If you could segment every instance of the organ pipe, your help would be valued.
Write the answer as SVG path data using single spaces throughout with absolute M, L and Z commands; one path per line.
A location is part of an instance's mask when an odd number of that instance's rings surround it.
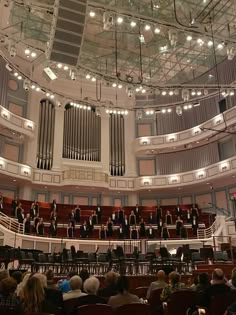
M 43 100 L 40 102 L 39 121 L 39 132 L 38 139 L 37 162 L 37 168 L 42 169 L 49 170 L 52 168 L 53 160 L 53 148 L 54 138 L 55 116 L 55 109 L 53 104 L 48 100 Z
M 82 108 L 77 107 L 67 104 L 65 107 L 64 131 L 63 142 L 63 158 L 78 160 L 96 161 L 100 161 L 101 155 L 101 118 L 97 116 L 94 110 L 89 110 Z

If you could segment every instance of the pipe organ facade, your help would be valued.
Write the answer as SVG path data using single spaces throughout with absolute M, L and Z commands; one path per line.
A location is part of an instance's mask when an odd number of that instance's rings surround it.
M 65 107 L 64 118 L 64 125 L 63 148 L 63 158 L 75 160 L 97 161 L 101 161 L 101 117 L 96 114 L 94 109 L 90 110 L 69 105 L 68 103 Z
M 39 131 L 38 135 L 37 158 L 37 168 L 45 170 L 50 170 L 53 165 L 53 150 L 54 140 L 55 118 L 55 110 L 54 106 L 50 101 L 46 99 L 47 100 L 41 100 L 40 104 L 39 115 Z

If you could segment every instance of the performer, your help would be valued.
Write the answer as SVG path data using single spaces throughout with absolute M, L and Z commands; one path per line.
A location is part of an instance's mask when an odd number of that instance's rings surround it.
M 80 217 L 81 211 L 79 206 L 78 204 L 74 210 L 75 210 L 75 218 L 76 222 L 80 222 Z
M 53 221 L 54 219 L 56 226 L 58 221 L 57 211 L 56 210 L 52 210 L 50 216 L 50 221 Z
M 56 237 L 57 235 L 57 228 L 55 220 L 52 220 L 49 228 L 49 235 L 52 237 Z
M 155 238 L 155 232 L 151 224 L 150 224 L 148 229 L 146 231 L 146 235 L 148 239 L 152 239 Z
M 160 206 L 159 204 L 156 209 L 156 218 L 157 226 L 160 220 L 161 218 L 162 220 L 162 208 Z
M 180 237 L 183 239 L 187 239 L 188 237 L 188 235 L 186 227 L 183 225 L 182 226 L 180 230 Z
M 17 219 L 19 215 L 22 211 L 22 204 L 19 202 L 18 206 L 15 208 L 15 216 Z
M 135 225 L 134 224 L 130 230 L 130 239 L 138 239 L 139 238 L 138 233 L 138 232 Z
M 176 236 L 180 236 L 180 232 L 182 225 L 183 227 L 183 222 L 180 217 L 181 216 L 178 216 L 176 222 Z
M 56 211 L 58 211 L 57 206 L 56 200 L 54 199 L 51 205 L 51 212 L 55 210 Z
M 67 237 L 69 238 L 73 238 L 74 234 L 74 229 L 72 225 L 72 222 L 70 222 L 68 223 L 67 232 Z
M 123 227 L 121 223 L 118 229 L 118 238 L 120 239 L 124 239 L 125 235 L 125 232 Z
M 107 231 L 105 226 L 103 225 L 105 224 L 102 224 L 100 229 L 99 232 L 99 238 L 102 240 L 106 239 L 107 235 Z
M 192 221 L 192 215 L 189 209 L 187 209 L 186 216 L 186 221 L 189 225 Z
M 111 217 L 111 221 L 112 219 L 113 224 L 116 224 L 117 220 L 117 216 L 115 212 L 116 211 L 113 211 Z
M 96 211 L 94 211 L 92 215 L 92 221 L 93 225 L 98 224 L 98 221 Z
M 123 227 L 124 232 L 124 236 L 127 240 L 129 237 L 130 231 L 130 227 L 129 222 L 127 216 L 127 215 L 124 216 Z
M 167 210 L 166 217 L 166 221 L 165 221 L 167 225 L 171 225 L 172 223 L 172 216 L 169 210 Z
M 27 213 L 25 218 L 24 219 L 23 223 L 24 225 L 24 234 L 30 234 L 30 213 Z
M 91 236 L 94 228 L 92 219 L 92 215 L 91 217 L 90 215 L 87 221 L 87 226 L 89 235 Z
M 139 223 L 140 222 L 140 218 L 141 212 L 139 208 L 139 206 L 137 203 L 135 209 L 134 214 L 136 217 L 136 222 Z
M 40 220 L 37 225 L 36 230 L 38 236 L 44 236 L 44 226 L 43 219 L 41 216 Z
M 96 209 L 97 219 L 98 217 L 98 223 L 101 223 L 102 214 L 102 210 L 99 204 Z
M 170 236 L 166 223 L 164 223 L 161 234 L 161 238 L 165 240 L 169 239 L 170 237 Z
M 34 219 L 33 232 L 37 233 L 37 226 L 40 220 L 39 214 L 37 213 Z
M 123 224 L 124 218 L 124 211 L 122 207 L 121 207 L 118 212 L 118 222 L 119 224 Z
M 113 223 L 111 219 L 111 217 L 109 217 L 106 225 L 107 227 L 107 237 L 112 237 L 113 235 Z
M 199 224 L 198 226 L 198 220 L 196 216 L 193 216 L 192 223 L 193 235 L 196 236 L 197 236 L 197 232 Z
M 191 209 L 191 213 L 192 217 L 195 216 L 197 218 L 199 218 L 199 213 L 198 209 L 195 204 L 193 204 Z
M 155 219 L 152 213 L 152 211 L 149 215 L 148 220 L 148 224 L 155 224 Z
M 75 228 L 76 218 L 76 216 L 75 209 L 72 209 L 68 216 L 69 216 L 69 220 L 72 224 L 72 227 Z
M 183 213 L 182 209 L 179 204 L 178 204 L 175 209 L 175 216 L 177 217 L 181 217 L 182 215 L 182 211 Z
M 129 217 L 129 224 L 132 225 L 136 225 L 136 217 L 133 210 L 132 212 L 131 210 L 131 213 Z
M 25 217 L 24 214 L 24 209 L 20 208 L 19 207 L 17 211 L 17 215 L 18 223 L 24 224 L 23 223 Z
M 88 236 L 88 230 L 87 225 L 85 220 L 83 224 L 83 225 L 80 226 L 80 237 L 83 238 L 87 238 Z
M 143 218 L 142 218 L 139 225 L 139 237 L 145 237 L 146 235 L 146 228 L 145 223 Z
M 12 211 L 12 215 L 17 217 L 16 212 L 16 208 L 17 208 L 19 204 L 19 200 L 18 202 L 17 198 L 15 198 L 12 200 L 11 207 Z
M 161 217 L 158 223 L 158 233 L 161 238 L 162 233 L 163 225 L 162 219 Z

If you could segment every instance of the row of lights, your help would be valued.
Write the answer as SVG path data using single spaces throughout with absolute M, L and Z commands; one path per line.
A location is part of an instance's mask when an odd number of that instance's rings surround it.
M 124 115 L 128 115 L 128 111 L 126 110 L 119 110 L 107 109 L 106 112 L 108 114 L 113 114 Z
M 70 102 L 70 105 L 75 107 L 78 108 L 86 110 L 90 110 L 89 111 L 91 110 L 91 106 L 88 106 L 84 105 L 74 102 Z
M 31 51 L 29 48 L 26 48 L 24 52 L 27 58 L 32 57 L 32 58 L 36 58 L 37 57 L 37 53 L 35 51 Z
M 203 46 L 205 43 L 203 39 L 199 38 L 195 41 L 201 46 Z M 225 43 L 223 42 L 219 43 L 218 42 L 217 49 L 219 49 L 220 50 L 224 48 L 225 47 Z M 190 41 L 194 40 L 193 39 L 192 35 L 187 35 L 186 40 L 190 42 Z M 214 43 L 212 42 L 214 41 L 210 40 L 207 42 L 207 46 L 210 47 L 212 47 Z

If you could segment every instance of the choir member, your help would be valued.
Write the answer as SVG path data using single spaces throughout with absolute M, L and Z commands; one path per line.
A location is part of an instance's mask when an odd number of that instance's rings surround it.
M 18 223 L 24 224 L 23 223 L 25 217 L 24 214 L 24 209 L 20 208 L 19 207 L 17 211 L 17 215 Z
M 177 217 L 181 217 L 183 212 L 182 209 L 179 204 L 178 204 L 175 209 L 175 216 Z
M 158 232 L 161 237 L 163 226 L 163 222 L 161 217 L 158 223 Z
M 199 218 L 199 213 L 198 209 L 195 204 L 193 204 L 191 209 L 191 213 L 192 217 L 195 216 L 197 218 Z
M 52 237 L 56 237 L 57 235 L 57 228 L 55 220 L 52 220 L 50 224 L 49 231 L 49 235 Z
M 91 236 L 94 228 L 92 219 L 92 215 L 91 217 L 90 215 L 87 221 L 87 224 L 88 232 Z
M 151 224 L 150 224 L 146 231 L 146 235 L 148 239 L 152 239 L 155 238 L 155 233 L 153 228 Z
M 125 232 L 123 227 L 121 223 L 118 229 L 118 238 L 120 239 L 124 239 L 125 235 Z
M 115 212 L 116 211 L 113 211 L 111 217 L 111 221 L 112 219 L 113 224 L 116 224 L 117 220 L 117 216 Z
M 15 217 L 18 218 L 18 216 L 22 211 L 22 205 L 19 201 L 19 203 L 15 209 Z
M 149 215 L 148 220 L 148 224 L 155 224 L 155 219 L 152 213 L 152 211 Z
M 98 217 L 98 223 L 101 223 L 102 214 L 102 210 L 99 204 L 96 209 L 97 219 Z
M 52 210 L 50 216 L 50 221 L 53 221 L 54 220 L 56 225 L 57 225 L 58 221 L 57 211 L 56 210 Z
M 83 238 L 87 238 L 88 236 L 88 228 L 85 220 L 83 224 L 83 225 L 80 226 L 80 237 Z
M 166 221 L 165 221 L 167 225 L 171 225 L 172 223 L 172 216 L 169 210 L 167 210 L 166 217 Z
M 68 223 L 67 232 L 67 237 L 69 238 L 73 238 L 74 234 L 74 229 L 72 225 L 72 222 L 70 222 Z
M 198 224 L 198 218 L 195 216 L 194 215 L 192 219 L 192 223 L 193 235 L 196 236 L 197 236 Z
M 124 218 L 124 211 L 122 207 L 121 207 L 118 212 L 118 222 L 119 224 L 123 224 Z
M 138 239 L 139 238 L 138 233 L 136 226 L 137 225 L 133 225 L 130 230 L 130 239 Z
M 98 224 L 98 221 L 96 211 L 94 211 L 92 215 L 92 221 L 93 225 Z
M 105 226 L 103 225 L 105 224 L 102 224 L 100 229 L 99 232 L 99 238 L 102 240 L 106 239 L 107 235 L 107 231 Z
M 166 223 L 164 223 L 161 234 L 161 238 L 165 240 L 169 239 L 170 237 L 170 236 Z
M 12 200 L 11 207 L 12 211 L 12 215 L 17 217 L 16 212 L 16 208 L 17 208 L 19 204 L 19 200 L 18 202 L 17 198 L 15 198 Z
M 140 219 L 141 212 L 140 211 L 139 206 L 137 203 L 135 209 L 134 214 L 136 217 L 136 222 L 139 223 Z
M 142 218 L 139 225 L 139 237 L 145 237 L 146 233 L 146 229 L 144 219 Z
M 180 237 L 183 239 L 187 239 L 188 237 L 187 229 L 183 224 L 180 230 Z
M 186 221 L 189 225 L 192 221 L 192 215 L 189 209 L 187 209 L 186 214 Z
M 72 209 L 68 216 L 69 216 L 69 220 L 72 224 L 73 228 L 75 228 L 76 218 L 76 214 L 74 209 Z
M 30 234 L 30 213 L 27 213 L 26 216 L 23 221 L 24 227 L 24 233 L 26 234 Z
M 127 215 L 126 216 L 125 214 L 124 219 L 122 226 L 123 226 L 124 234 L 125 238 L 128 239 L 129 237 L 130 232 L 129 234 L 130 227 Z
M 4 208 L 3 203 L 3 198 L 4 197 L 0 196 L 0 211 L 3 211 Z
M 131 213 L 129 217 L 129 223 L 131 226 L 136 225 L 136 217 L 133 210 L 132 212 L 131 210 Z
M 37 225 L 36 230 L 38 236 L 44 236 L 44 226 L 43 219 L 41 216 L 40 220 Z
M 33 230 L 33 232 L 37 233 L 37 226 L 40 220 L 39 213 L 37 213 L 34 219 Z
M 183 224 L 183 222 L 180 217 L 181 216 L 178 216 L 176 222 L 176 236 L 180 236 L 180 231 Z
M 55 210 L 56 211 L 58 211 L 57 206 L 56 200 L 54 199 L 51 205 L 51 212 Z
M 78 204 L 74 210 L 75 210 L 75 218 L 76 222 L 80 222 L 80 217 L 81 211 L 79 206 Z
M 107 237 L 112 237 L 113 235 L 113 223 L 111 219 L 111 217 L 109 217 L 106 225 L 107 229 Z
M 156 209 L 156 218 L 157 226 L 160 220 L 161 218 L 162 220 L 162 208 L 160 206 L 159 204 Z

